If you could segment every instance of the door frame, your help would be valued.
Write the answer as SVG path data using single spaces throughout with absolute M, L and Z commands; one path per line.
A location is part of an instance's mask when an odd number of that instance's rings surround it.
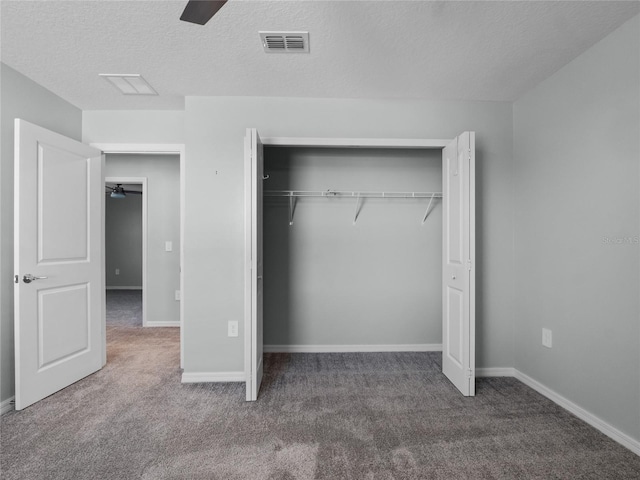
M 180 368 L 184 368 L 184 282 L 184 248 L 185 214 L 185 174 L 186 152 L 185 144 L 155 144 L 133 143 L 111 143 L 93 142 L 89 145 L 98 149 L 105 154 L 177 155 L 179 156 L 180 212 L 180 247 L 179 252 L 180 274 L 180 304 L 179 308 L 180 316 L 179 322 L 180 326 Z M 144 278 L 143 276 L 143 299 L 144 297 Z M 143 316 L 146 311 L 143 304 Z M 104 224 L 104 209 L 102 213 Z
M 147 177 L 128 177 L 115 176 L 111 177 L 105 177 L 104 183 L 137 184 L 142 184 L 142 274 L 142 326 L 147 328 L 147 296 L 146 292 L 147 282 L 147 241 L 148 215 L 147 192 Z M 105 235 L 105 257 L 106 255 L 106 224 L 104 231 Z M 105 279 L 105 289 L 107 287 Z M 106 199 L 105 201 L 105 210 L 106 208 Z
M 300 137 L 261 137 L 262 146 L 303 147 L 332 148 L 375 148 L 398 149 L 427 149 L 442 150 L 455 139 L 394 139 L 372 138 L 350 138 Z M 475 272 L 471 275 L 470 318 L 472 328 L 470 335 L 471 339 L 470 352 L 472 369 L 475 371 Z M 252 325 L 245 319 L 244 337 L 246 384 L 246 388 L 249 389 L 251 366 L 250 362 L 252 345 Z M 245 293 L 244 304 L 245 312 L 251 309 L 252 296 Z M 250 263 L 245 262 L 245 277 L 250 275 Z M 470 232 L 472 241 L 475 241 L 475 228 Z M 470 192 L 475 195 L 475 185 Z

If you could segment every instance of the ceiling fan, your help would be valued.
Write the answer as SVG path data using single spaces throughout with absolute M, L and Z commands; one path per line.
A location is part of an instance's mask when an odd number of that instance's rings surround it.
M 104 193 L 110 194 L 110 198 L 125 198 L 127 194 L 135 194 L 142 195 L 143 192 L 139 191 L 131 190 L 125 190 L 122 186 L 122 184 L 116 184 L 115 187 L 107 185 L 104 187 L 108 190 Z
M 205 25 L 213 16 L 228 1 L 226 0 L 189 0 L 180 18 L 180 20 L 201 25 Z

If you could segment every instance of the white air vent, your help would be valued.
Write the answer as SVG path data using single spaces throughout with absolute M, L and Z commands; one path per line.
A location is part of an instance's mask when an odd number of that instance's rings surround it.
M 273 32 L 259 31 L 260 36 L 264 50 L 268 53 L 309 53 L 309 32 Z
M 137 74 L 99 74 L 100 77 L 104 78 L 116 87 L 119 91 L 125 95 L 158 95 L 157 93 L 141 75 Z

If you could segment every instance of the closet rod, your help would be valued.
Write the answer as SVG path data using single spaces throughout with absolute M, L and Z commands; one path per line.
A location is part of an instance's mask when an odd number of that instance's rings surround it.
M 282 190 L 265 190 L 264 195 L 270 197 L 325 197 L 360 198 L 442 198 L 442 192 L 376 192 L 354 191 L 339 191 L 335 190 L 317 191 L 304 191 Z

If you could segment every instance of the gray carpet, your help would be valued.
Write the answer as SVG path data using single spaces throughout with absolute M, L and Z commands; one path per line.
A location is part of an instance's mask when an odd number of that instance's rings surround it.
M 256 480 L 333 479 L 640 479 L 640 458 L 514 379 L 504 378 L 478 379 L 476 398 L 462 398 L 440 373 L 440 355 L 435 353 L 313 354 L 271 354 L 266 356 L 266 375 L 258 403 L 244 403 L 244 384 L 180 384 L 178 329 L 108 327 L 108 364 L 103 370 L 20 412 L 11 412 L 1 417 L 1 479 L 189 479 Z
M 106 324 L 110 325 L 136 327 L 142 327 L 142 290 L 106 290 Z

